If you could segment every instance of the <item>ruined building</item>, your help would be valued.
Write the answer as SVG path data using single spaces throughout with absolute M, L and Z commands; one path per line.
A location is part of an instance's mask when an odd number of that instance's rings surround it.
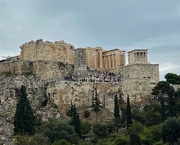
M 73 73 L 75 77 L 88 77 L 87 68 L 91 68 L 95 70 L 101 71 L 105 71 L 114 72 L 121 75 L 120 88 L 125 96 L 127 97 L 128 93 L 131 94 L 131 100 L 136 100 L 138 96 L 138 98 L 142 98 L 142 100 L 144 96 L 150 96 L 152 88 L 158 83 L 159 79 L 159 64 L 150 64 L 148 61 L 147 49 L 136 49 L 132 51 L 128 52 L 128 63 L 129 64 L 125 65 L 125 51 L 117 49 L 108 50 L 104 50 L 100 47 L 92 48 L 88 47 L 75 49 L 73 45 L 68 44 L 63 41 L 49 42 L 44 42 L 41 39 L 36 41 L 32 41 L 24 44 L 20 47 L 21 51 L 20 56 L 12 59 L 4 61 L 0 62 L 0 73 L 9 73 L 12 75 L 27 75 L 32 74 L 36 77 L 44 79 L 48 79 L 57 78 L 63 80 L 67 76 Z
M 139 99 L 143 100 L 144 98 L 144 96 L 150 96 L 152 88 L 159 82 L 159 64 L 150 64 L 148 61 L 147 49 L 135 49 L 135 50 L 128 52 L 128 64 L 124 66 L 121 72 L 122 76 L 122 82 L 121 80 L 122 90 L 125 95 L 123 96 L 127 96 L 129 94 L 131 97 L 131 101 L 133 101 L 137 99 Z
M 92 68 L 99 70 L 109 70 L 109 71 L 117 70 L 121 71 L 120 70 L 125 64 L 125 51 L 124 51 L 117 49 L 108 50 L 104 50 L 100 47 L 93 48 L 87 47 L 89 48 L 81 48 L 75 49 L 75 69 L 82 69 L 87 67 Z M 82 61 L 83 60 L 85 61 Z
M 20 57 L 21 60 L 36 61 L 47 61 L 58 62 L 62 62 L 70 64 L 74 64 L 74 46 L 71 45 L 66 43 L 63 41 L 57 41 L 53 43 L 51 42 L 43 42 L 43 40 L 41 39 L 34 42 L 35 41 L 33 41 L 26 43 L 21 46 L 20 47 L 21 50 Z
M 114 102 L 114 95 L 122 92 L 125 103 L 127 95 L 129 95 L 131 102 L 139 107 L 145 103 L 150 96 L 152 87 L 159 81 L 159 64 L 150 64 L 148 61 L 147 49 L 138 49 L 128 52 L 128 64 L 125 66 L 125 51 L 115 49 L 106 51 L 99 47 L 93 48 L 81 48 L 75 49 L 72 45 L 68 44 L 63 41 L 54 42 L 54 43 L 37 40 L 36 42 L 32 41 L 24 44 L 20 47 L 21 51 L 20 55 L 0 61 L 0 108 L 1 124 L 0 142 L 5 143 L 13 138 L 13 124 L 18 94 L 18 90 L 23 84 L 27 89 L 27 95 L 33 109 L 40 118 L 45 121 L 49 118 L 54 118 L 59 119 L 65 117 L 65 113 L 67 110 L 71 101 L 77 105 L 81 115 L 86 111 L 91 111 L 92 100 L 95 94 L 95 83 L 97 86 L 97 92 L 99 100 L 102 102 L 104 113 L 99 113 L 98 119 L 99 122 L 103 120 L 109 120 L 113 118 Z M 64 80 L 66 76 L 70 76 L 74 72 L 80 73 L 87 77 L 88 72 L 86 68 L 92 68 L 98 72 L 114 72 L 122 77 L 119 82 L 115 81 L 111 81 L 105 82 L 105 81 L 94 83 L 96 82 L 86 81 L 85 82 Z M 93 120 L 93 114 L 87 120 Z

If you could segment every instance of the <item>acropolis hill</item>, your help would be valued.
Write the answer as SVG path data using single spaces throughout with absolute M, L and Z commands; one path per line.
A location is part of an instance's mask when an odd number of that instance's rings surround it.
M 66 117 L 65 113 L 71 101 L 76 104 L 79 109 L 81 114 L 85 111 L 90 109 L 94 95 L 94 89 L 97 85 L 97 90 L 98 96 L 103 105 L 103 112 L 107 115 L 100 114 L 98 118 L 100 120 L 104 120 L 111 119 L 112 117 L 114 106 L 114 94 L 118 94 L 120 100 L 120 91 L 123 94 L 122 99 L 126 102 L 127 93 L 129 96 L 132 103 L 140 107 L 147 102 L 151 95 L 151 90 L 159 81 L 159 64 L 150 64 L 148 61 L 148 49 L 136 49 L 128 52 L 128 64 L 126 64 L 125 50 L 116 49 L 106 50 L 100 47 L 90 48 L 91 47 L 83 48 L 76 48 L 72 45 L 68 44 L 63 41 L 49 42 L 44 42 L 40 38 L 40 40 L 28 42 L 20 46 L 21 51 L 18 56 L 8 58 L 0 61 L 0 116 L 2 119 L 0 125 L 4 127 L 0 130 L 0 143 L 12 137 L 13 129 L 13 121 L 19 90 L 22 85 L 26 86 L 28 97 L 35 112 L 42 120 L 46 120 L 51 117 L 58 119 Z M 92 114 L 89 119 L 93 118 Z

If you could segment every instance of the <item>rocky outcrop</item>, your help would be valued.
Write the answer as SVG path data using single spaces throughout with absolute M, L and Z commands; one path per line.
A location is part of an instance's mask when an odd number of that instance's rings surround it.
M 81 113 L 85 112 L 84 108 L 89 108 L 92 103 L 92 99 L 94 95 L 94 88 L 96 87 L 95 83 L 91 82 L 83 82 L 63 81 L 60 79 L 46 79 L 48 80 L 39 79 L 33 76 L 29 75 L 28 77 L 23 76 L 9 77 L 1 76 L 0 79 L 0 127 L 1 125 L 0 132 L 0 143 L 7 143 L 12 140 L 13 134 L 13 122 L 16 109 L 16 106 L 19 94 L 19 90 L 22 85 L 26 86 L 26 91 L 28 95 L 28 98 L 30 102 L 36 116 L 40 118 L 44 121 L 49 118 L 53 118 L 60 119 L 66 118 L 65 114 L 71 101 L 77 105 Z M 106 109 L 106 112 L 113 112 L 113 94 L 118 91 L 118 85 L 115 83 L 97 83 L 97 90 L 99 98 Z M 109 118 L 113 116 L 108 115 Z
M 38 118 L 39 116 L 42 120 L 46 120 L 49 118 L 54 118 L 59 119 L 60 117 L 60 112 L 58 108 L 54 105 L 50 98 L 48 98 L 46 94 L 46 90 L 47 82 L 43 80 L 36 80 L 34 77 L 30 76 L 28 77 L 20 76 L 15 78 L 11 77 L 1 77 L 0 80 L 0 127 L 1 125 L 0 132 L 0 143 L 4 143 L 8 144 L 8 141 L 11 141 L 13 133 L 13 122 L 16 109 L 16 106 L 20 87 L 25 84 L 27 90 L 28 98 L 35 113 Z

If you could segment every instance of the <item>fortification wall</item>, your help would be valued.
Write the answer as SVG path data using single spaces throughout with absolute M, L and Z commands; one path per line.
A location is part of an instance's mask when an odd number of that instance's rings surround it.
M 68 44 L 63 41 L 56 41 L 55 43 L 49 42 L 42 42 L 44 41 L 40 39 L 35 42 L 33 41 L 24 44 L 20 47 L 21 49 L 20 58 L 21 60 L 36 61 L 42 60 L 43 61 L 63 62 L 65 63 L 74 64 L 74 48 L 72 45 Z
M 76 104 L 76 105 L 79 109 L 87 107 L 86 108 L 93 106 L 92 105 L 92 101 L 95 94 L 94 91 L 94 83 L 90 82 L 82 82 L 84 83 L 76 82 L 60 82 L 62 83 L 56 82 L 51 83 L 48 86 L 47 93 L 49 98 L 52 98 L 53 102 L 57 105 L 60 110 L 61 110 L 62 114 L 65 114 L 68 109 L 71 102 L 71 101 Z M 114 96 L 118 91 L 118 84 L 116 83 L 97 83 L 97 92 L 99 100 L 101 101 L 103 106 L 109 110 L 111 112 L 113 112 L 114 108 Z
M 146 103 L 150 97 L 152 88 L 150 84 L 150 82 L 149 78 L 140 79 L 140 78 L 133 79 L 131 78 L 123 78 L 123 80 L 121 81 L 123 97 L 124 100 L 128 100 L 127 99 L 128 94 L 130 98 L 130 101 L 137 105 L 144 103 Z
M 36 77 L 43 78 L 41 79 L 46 79 L 55 78 L 62 79 L 69 74 L 72 73 L 74 68 L 73 65 L 63 63 L 59 62 L 43 61 L 37 61 L 33 62 L 29 61 L 24 61 L 20 60 L 22 61 L 10 62 L 4 63 L 0 63 L 0 74 L 3 75 L 23 75 L 32 75 Z
M 131 65 L 127 65 L 123 67 L 122 72 L 122 76 L 125 78 L 129 78 L 134 79 L 138 78 L 139 79 L 144 79 L 149 78 L 149 80 L 151 84 L 155 84 L 159 82 L 159 65 L 157 64 L 135 64 Z

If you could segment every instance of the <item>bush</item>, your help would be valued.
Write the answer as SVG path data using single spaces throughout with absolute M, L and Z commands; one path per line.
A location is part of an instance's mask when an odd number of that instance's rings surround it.
M 50 144 L 47 137 L 45 137 L 41 134 L 36 134 L 33 136 L 28 136 L 30 137 L 19 135 L 15 136 L 14 141 L 15 139 L 14 143 L 17 145 L 41 145 L 39 144 L 46 145 L 50 145 Z
M 130 145 L 130 142 L 128 137 L 121 135 L 119 135 L 115 140 L 113 143 L 113 145 Z
M 109 124 L 97 123 L 96 124 L 95 123 L 93 127 L 93 131 L 98 137 L 99 138 L 107 138 L 110 133 L 112 133 L 113 128 L 112 130 L 113 127 Z
M 86 134 L 90 132 L 91 128 L 92 125 L 88 122 L 81 122 L 81 132 L 82 134 Z
M 86 112 L 85 110 L 83 114 L 84 118 L 86 118 L 90 117 L 90 112 L 86 110 Z
M 67 140 L 61 139 L 63 140 L 56 141 L 51 145 L 70 145 L 72 144 L 66 141 Z
M 50 142 L 52 143 L 59 140 L 64 139 L 73 144 L 76 144 L 77 143 L 79 139 L 77 135 L 74 130 L 74 127 L 70 125 L 67 123 L 63 122 L 59 122 L 55 120 L 51 120 L 46 122 L 41 126 L 41 132 L 43 132 L 45 136 L 49 138 Z

